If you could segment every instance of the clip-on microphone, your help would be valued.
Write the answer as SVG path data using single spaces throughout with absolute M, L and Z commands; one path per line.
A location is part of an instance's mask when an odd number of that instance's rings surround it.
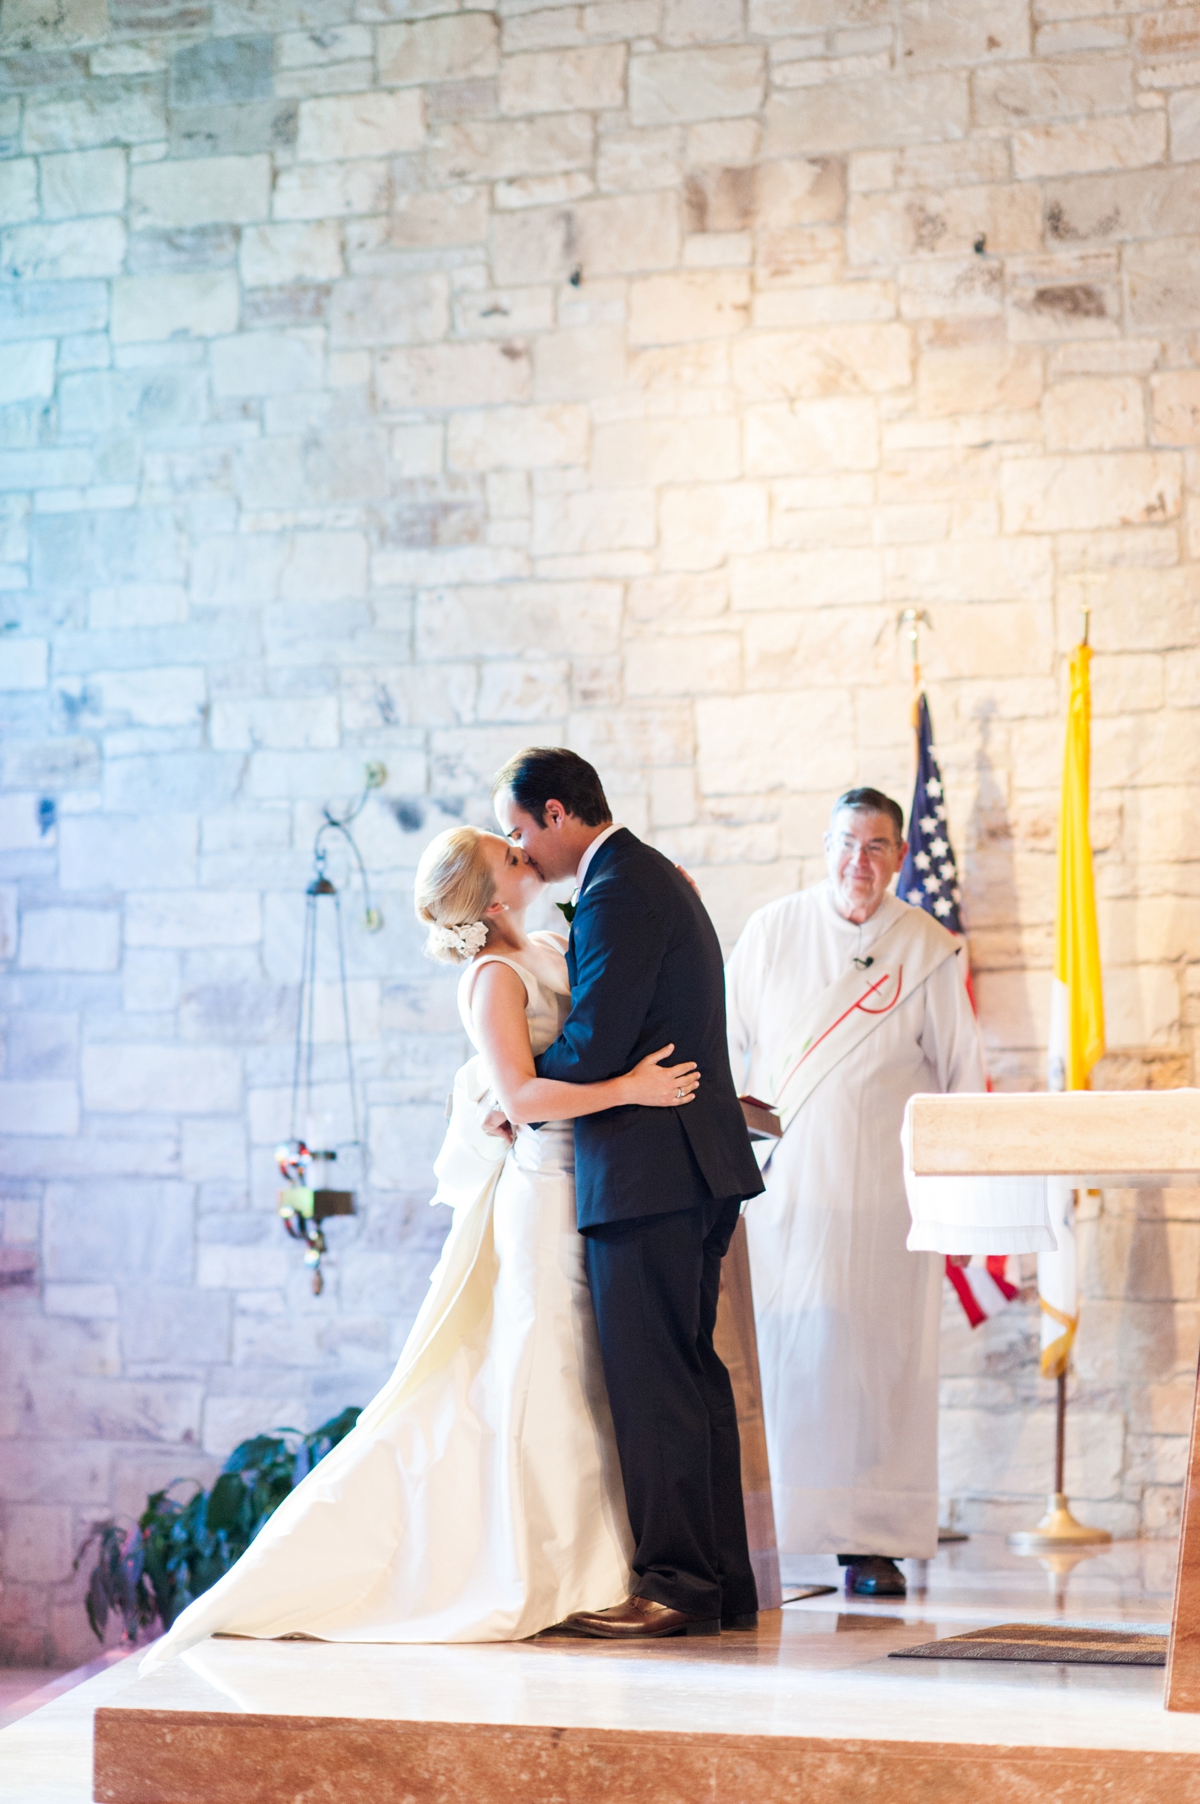
M 861 970 L 865 970 L 874 964 L 874 959 L 871 955 L 865 958 L 855 957 L 853 961 L 856 967 Z

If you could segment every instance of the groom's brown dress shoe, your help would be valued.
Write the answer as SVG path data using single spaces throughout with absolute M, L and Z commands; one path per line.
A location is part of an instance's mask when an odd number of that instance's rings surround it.
M 686 1635 L 717 1635 L 720 1629 L 719 1620 L 697 1618 L 639 1596 L 632 1596 L 621 1604 L 597 1612 L 580 1611 L 569 1616 L 562 1625 L 563 1631 L 580 1636 L 626 1641 Z

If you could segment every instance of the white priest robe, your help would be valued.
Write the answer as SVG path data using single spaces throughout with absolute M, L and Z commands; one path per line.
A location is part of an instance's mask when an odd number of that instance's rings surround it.
M 846 1553 L 932 1558 L 937 1546 L 937 1413 L 942 1256 L 906 1251 L 910 1220 L 903 1175 L 901 1127 L 906 1100 L 915 1093 L 986 1090 L 982 1046 L 965 985 L 962 956 L 948 956 L 819 1082 L 769 1156 L 765 1194 L 750 1200 L 745 1210 L 778 1546 L 790 1556 Z M 847 922 L 837 911 L 829 883 L 824 882 L 770 904 L 751 917 L 729 960 L 727 979 L 731 1059 L 738 1090 L 772 1102 L 770 1079 L 794 1038 L 796 1019 L 911 907 L 889 894 L 862 927 Z

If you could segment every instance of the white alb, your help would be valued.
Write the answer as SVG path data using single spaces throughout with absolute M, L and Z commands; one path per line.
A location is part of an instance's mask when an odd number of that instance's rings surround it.
M 930 1557 L 936 1552 L 938 1342 L 943 1259 L 905 1249 L 909 1226 L 900 1134 L 905 1103 L 916 1092 L 981 1091 L 986 1088 L 981 1045 L 958 957 L 949 957 L 835 1067 L 806 1101 L 770 1158 L 764 1194 L 747 1202 L 746 1219 L 773 1499 L 780 1552 L 796 1555 L 848 1553 Z M 771 1101 L 768 1074 L 790 1042 L 795 1019 L 875 944 L 908 906 L 889 894 L 861 928 L 840 916 L 828 881 L 770 904 L 751 917 L 730 959 L 727 976 L 731 1060 L 738 1088 Z M 915 918 L 930 935 L 945 934 L 927 915 Z

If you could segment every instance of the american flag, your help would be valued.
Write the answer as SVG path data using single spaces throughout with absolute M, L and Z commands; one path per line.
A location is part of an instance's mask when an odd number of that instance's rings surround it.
M 908 832 L 908 852 L 897 881 L 897 897 L 925 910 L 955 935 L 962 936 L 961 895 L 957 865 L 949 834 L 943 784 L 933 739 L 931 718 L 925 695 L 921 692 L 915 705 L 918 748 L 917 772 Z M 946 1273 L 973 1328 L 1019 1296 L 1019 1290 L 1007 1280 L 1005 1258 L 996 1255 L 962 1270 L 946 1263 Z M 975 1004 L 968 966 L 966 974 L 968 993 Z
M 946 1276 L 954 1289 L 970 1326 L 974 1328 L 993 1315 L 997 1314 L 1020 1296 L 1020 1289 L 1007 1279 L 1007 1258 L 1003 1255 L 990 1255 L 973 1260 L 967 1268 L 958 1268 L 946 1263 Z
M 905 901 L 925 909 L 953 934 L 962 935 L 961 896 L 956 860 L 949 838 L 943 783 L 934 744 L 928 703 L 922 692 L 917 701 L 918 766 L 908 833 L 909 850 L 898 878 L 897 895 Z

